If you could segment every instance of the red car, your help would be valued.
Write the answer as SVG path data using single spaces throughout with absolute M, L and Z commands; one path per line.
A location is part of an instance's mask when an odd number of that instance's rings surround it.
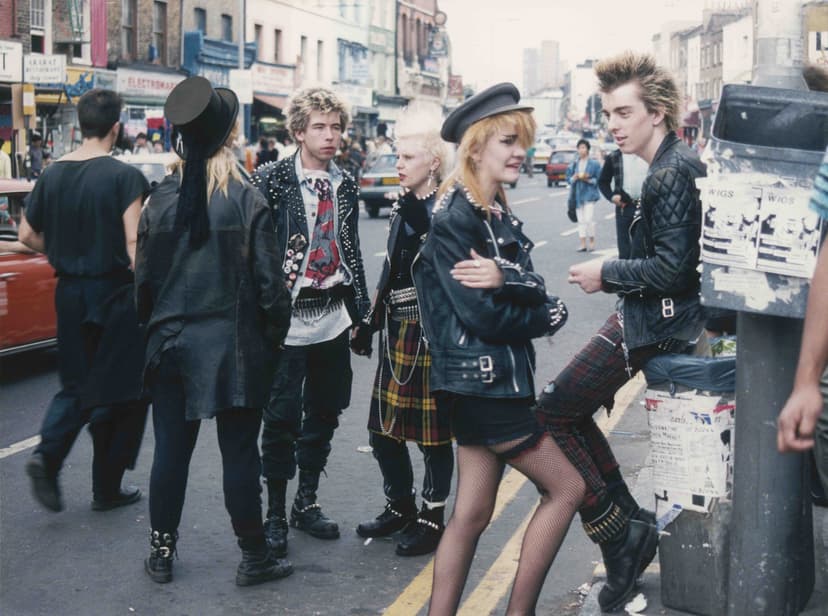
M 547 186 L 551 187 L 557 183 L 566 181 L 566 171 L 571 162 L 577 157 L 577 149 L 571 148 L 559 149 L 553 151 L 546 166 Z
M 54 296 L 57 278 L 45 255 L 39 253 L 21 252 L 26 249 L 17 240 L 17 232 L 25 196 L 32 190 L 34 183 L 29 181 L 0 179 L 0 357 L 24 351 L 56 345 L 56 314 L 54 304 Z

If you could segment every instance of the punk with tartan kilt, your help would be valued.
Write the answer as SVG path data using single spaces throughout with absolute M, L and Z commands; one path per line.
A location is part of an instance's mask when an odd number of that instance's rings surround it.
M 416 292 L 411 274 L 411 266 L 423 237 L 427 234 L 435 198 L 438 170 L 447 158 L 445 146 L 438 133 L 439 120 L 434 120 L 431 135 L 419 129 L 431 119 L 416 109 L 408 109 L 397 130 L 398 168 L 404 192 L 392 210 L 385 263 L 378 285 L 373 308 L 368 317 L 370 332 L 379 331 L 379 362 L 372 392 L 368 426 L 373 454 L 380 468 L 387 505 L 378 517 L 357 526 L 357 533 L 364 537 L 386 536 L 399 531 L 405 531 L 396 549 L 397 555 L 408 556 L 427 554 L 435 550 L 442 535 L 445 503 L 450 491 L 454 462 L 451 432 L 447 413 L 439 411 L 429 388 L 431 358 L 421 328 Z M 408 448 L 408 441 L 415 442 L 422 453 L 425 467 L 422 490 L 423 503 L 419 515 L 416 507 L 413 470 Z M 406 137 L 406 132 L 417 133 Z

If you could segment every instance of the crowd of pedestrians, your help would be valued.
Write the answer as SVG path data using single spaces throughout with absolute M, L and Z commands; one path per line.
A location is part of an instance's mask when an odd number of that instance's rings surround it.
M 366 424 L 382 477 L 385 508 L 355 529 L 364 538 L 402 533 L 395 551 L 403 557 L 436 552 L 430 614 L 455 614 L 478 543 L 493 513 L 497 491 L 506 464 L 530 478 L 540 493 L 540 503 L 526 528 L 508 613 L 531 614 L 575 513 L 600 552 L 608 575 L 598 601 L 605 611 L 621 610 L 633 592 L 636 579 L 654 558 L 658 540 L 654 514 L 634 500 L 594 415 L 601 407 L 611 409 L 614 395 L 651 357 L 684 352 L 704 333 L 698 268 L 701 205 L 695 181 L 706 174 L 697 154 L 676 135 L 680 97 L 674 79 L 648 55 L 628 52 L 597 63 L 595 69 L 609 131 L 620 148 L 600 169 L 584 139 L 566 175 L 575 195 L 581 252 L 595 249 L 593 210 L 600 193 L 615 204 L 620 256 L 571 266 L 568 281 L 588 293 L 618 294 L 617 308 L 536 399 L 534 338 L 552 336 L 574 316 L 533 268 L 529 240 L 502 187 L 516 181 L 534 140 L 536 123 L 513 84 L 498 84 L 469 98 L 445 119 L 413 105 L 398 120 L 395 144 L 401 188 L 391 215 L 385 262 L 373 297 L 368 291 L 359 239 L 358 174 L 376 157 L 393 150 L 384 133 L 368 149 L 357 139 L 347 140 L 348 108 L 331 90 L 316 87 L 296 93 L 286 110 L 288 137 L 260 141 L 253 178 L 244 175 L 234 148 L 239 103 L 235 94 L 200 77 L 185 78 L 171 93 L 164 107 L 180 162 L 152 192 L 140 172 L 108 156 L 118 140 L 122 101 L 113 91 L 91 90 L 77 104 L 83 144 L 42 171 L 20 222 L 20 241 L 47 255 L 57 274 L 58 349 L 61 386 L 42 420 L 41 441 L 26 465 L 36 499 L 51 511 L 63 509 L 59 478 L 62 463 L 84 424 L 93 437 L 92 510 L 109 510 L 139 501 L 141 490 L 122 485 L 123 473 L 135 464 L 150 402 L 155 443 L 149 489 L 150 534 L 145 573 L 158 584 L 174 580 L 173 565 L 179 534 L 190 462 L 202 419 L 216 419 L 225 505 L 242 554 L 236 584 L 253 585 L 290 575 L 289 528 L 326 540 L 337 539 L 341 530 L 316 497 L 322 474 L 338 477 L 327 464 L 340 414 L 351 404 L 351 353 L 364 356 L 379 355 Z M 780 449 L 809 448 L 822 407 L 818 381 L 828 360 L 822 323 L 825 293 L 812 294 L 796 389 L 780 420 Z M 419 507 L 407 442 L 416 442 L 425 464 Z M 452 516 L 444 519 L 455 463 L 456 441 L 457 491 Z M 821 290 L 828 267 L 822 254 L 813 287 Z M 817 204 L 825 210 L 826 175 L 822 169 Z M 298 491 L 288 502 L 287 483 L 298 473 Z M 149 149 L 145 134 L 135 148 Z

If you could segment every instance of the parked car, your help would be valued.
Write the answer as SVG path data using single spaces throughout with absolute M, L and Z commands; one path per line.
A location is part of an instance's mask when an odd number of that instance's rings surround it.
M 170 171 L 170 166 L 178 160 L 178 156 L 172 152 L 166 152 L 162 153 L 138 154 L 127 153 L 119 155 L 116 158 L 141 170 L 152 187 L 161 182 Z
M 546 166 L 547 186 L 550 187 L 566 180 L 566 171 L 570 163 L 574 160 L 577 155 L 577 149 L 560 149 L 553 151 Z
M 398 192 L 400 182 L 396 167 L 397 161 L 397 154 L 385 154 L 378 157 L 376 161 L 367 169 L 360 180 L 360 197 L 364 203 L 366 211 L 371 218 L 376 218 L 379 214 L 381 208 L 390 208 L 395 201 L 387 198 L 388 193 L 394 193 Z
M 535 150 L 532 162 L 533 169 L 540 171 L 543 171 L 547 163 L 552 152 L 552 148 L 549 144 L 542 140 L 539 140 L 534 143 Z
M 57 280 L 54 271 L 44 254 L 30 252 L 18 242 L 18 230 L 24 199 L 35 184 L 29 181 L 0 179 L 0 357 L 24 351 L 56 345 L 56 314 L 54 304 L 54 294 Z

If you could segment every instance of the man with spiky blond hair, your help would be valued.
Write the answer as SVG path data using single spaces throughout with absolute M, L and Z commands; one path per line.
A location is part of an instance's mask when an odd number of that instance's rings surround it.
M 702 331 L 698 273 L 701 206 L 694 181 L 705 174 L 704 166 L 674 132 L 678 124 L 679 95 L 674 79 L 648 55 L 626 52 L 598 63 L 595 68 L 602 97 L 604 118 L 622 153 L 640 156 L 650 166 L 630 228 L 631 244 L 629 259 L 593 260 L 571 266 L 568 280 L 588 293 L 601 291 L 620 294 L 618 308 L 599 331 L 544 390 L 538 401 L 539 416 L 587 483 L 587 494 L 579 510 L 586 534 L 600 546 L 608 578 L 598 597 L 602 609 L 609 612 L 622 609 L 634 590 L 635 580 L 655 556 L 657 541 L 654 513 L 639 508 L 623 479 L 609 445 L 592 416 L 602 405 L 610 410 L 616 391 L 656 355 L 683 351 Z
M 268 486 L 268 511 L 265 527 L 267 539 L 277 556 L 287 555 L 286 485 L 299 467 L 299 487 L 290 513 L 290 525 L 322 540 L 339 538 L 338 524 L 323 514 L 316 497 L 320 475 L 325 468 L 339 414 L 349 406 L 352 380 L 349 343 L 370 306 L 358 237 L 358 187 L 352 176 L 335 165 L 333 161 L 349 119 L 344 103 L 332 91 L 322 88 L 310 88 L 296 93 L 287 109 L 287 126 L 299 149 L 291 156 L 259 167 L 252 180 L 268 200 L 273 212 L 278 241 L 275 250 L 284 250 L 282 261 L 285 281 L 292 294 L 292 315 L 290 328 L 278 360 L 269 403 L 264 410 L 262 440 L 263 475 Z

